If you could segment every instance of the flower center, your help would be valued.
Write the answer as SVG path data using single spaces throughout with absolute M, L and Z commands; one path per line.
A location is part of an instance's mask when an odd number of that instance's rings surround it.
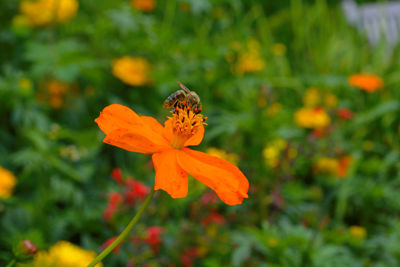
M 171 141 L 171 146 L 177 149 L 183 148 L 187 140 L 193 136 L 199 131 L 200 127 L 205 121 L 208 117 L 203 117 L 203 115 L 195 111 L 190 107 L 186 105 L 182 105 L 182 107 L 178 107 L 178 106 L 171 111 L 172 115 L 173 116 L 169 118 L 172 120 L 173 133 L 173 137 Z

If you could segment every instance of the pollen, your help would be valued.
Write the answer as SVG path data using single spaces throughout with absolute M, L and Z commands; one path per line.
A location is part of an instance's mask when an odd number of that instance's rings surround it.
M 199 113 L 196 113 L 196 110 L 191 108 L 186 105 L 182 105 L 182 107 L 177 107 L 171 111 L 172 115 L 171 119 L 172 121 L 173 133 L 174 137 L 172 138 L 171 145 L 178 149 L 183 148 L 185 142 L 199 131 L 201 125 L 206 124 L 205 121 L 208 117 L 203 117 L 203 115 Z

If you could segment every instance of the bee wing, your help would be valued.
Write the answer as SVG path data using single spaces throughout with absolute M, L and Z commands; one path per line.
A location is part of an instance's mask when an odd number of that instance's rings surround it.
M 184 90 L 188 93 L 192 92 L 184 85 L 178 81 L 177 82 L 183 90 Z

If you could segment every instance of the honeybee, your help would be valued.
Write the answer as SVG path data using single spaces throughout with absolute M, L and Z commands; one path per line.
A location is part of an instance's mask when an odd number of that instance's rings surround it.
M 167 98 L 164 102 L 163 107 L 166 108 L 174 108 L 174 111 L 177 106 L 182 106 L 186 105 L 191 108 L 193 109 L 193 110 L 196 114 L 201 112 L 202 110 L 202 106 L 200 102 L 200 97 L 194 91 L 190 91 L 186 86 L 179 82 L 178 83 L 183 90 L 179 90 L 173 93 L 169 96 Z

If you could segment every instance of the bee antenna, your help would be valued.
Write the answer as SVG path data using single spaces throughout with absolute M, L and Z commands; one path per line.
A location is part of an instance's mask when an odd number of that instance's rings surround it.
M 181 83 L 182 82 L 177 81 L 177 82 L 181 88 L 187 92 L 188 93 L 192 92 L 186 87 L 186 86 Z

